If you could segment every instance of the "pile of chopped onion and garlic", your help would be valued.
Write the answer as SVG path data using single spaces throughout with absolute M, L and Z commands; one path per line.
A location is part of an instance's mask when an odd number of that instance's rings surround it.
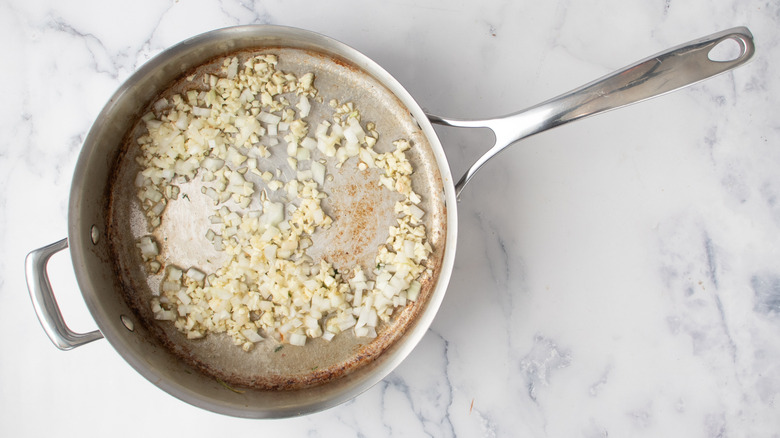
M 395 309 L 417 299 L 421 286 L 417 279 L 426 270 L 425 261 L 431 252 L 422 220 L 421 198 L 411 188 L 412 167 L 404 152 L 412 146 L 405 138 L 393 141 L 394 151 L 380 154 L 373 149 L 379 137 L 374 123 L 362 123 L 360 111 L 354 104 L 328 100 L 331 120 L 308 121 L 312 105 L 324 102 L 314 85 L 313 72 L 298 77 L 277 69 L 278 57 L 269 54 L 251 57 L 240 66 L 237 58 L 225 59 L 220 75 L 203 74 L 203 87 L 158 100 L 142 120 L 148 132 L 137 139 L 142 153 L 136 158 L 142 169 L 136 177 L 137 195 L 152 231 L 160 225 L 167 204 L 180 198 L 178 185 L 199 176 L 204 183 L 201 192 L 215 201 L 211 224 L 203 236 L 226 255 L 227 262 L 213 272 L 164 260 L 157 241 L 150 233 L 136 243 L 149 272 L 162 274 L 161 288 L 150 302 L 155 319 L 170 321 L 189 338 L 196 339 L 211 333 L 227 333 L 235 344 L 247 351 L 267 336 L 292 345 L 304 345 L 308 337 L 330 340 L 336 335 L 351 329 L 357 337 L 376 337 L 379 323 L 390 319 Z M 387 243 L 378 248 L 373 272 L 365 273 L 359 265 L 346 272 L 339 272 L 323 259 L 316 263 L 307 253 L 314 231 L 329 228 L 333 221 L 322 209 L 323 185 L 334 177 L 326 174 L 328 160 L 340 167 L 353 157 L 358 169 L 377 168 L 384 171 L 377 181 L 367 181 L 403 195 L 403 200 L 396 203 L 397 225 L 390 227 Z M 279 170 L 261 168 L 273 149 L 287 150 L 287 164 L 297 177 L 282 182 Z M 288 202 L 272 202 L 267 193 L 279 191 Z M 253 173 L 265 187 L 260 190 L 246 176 Z

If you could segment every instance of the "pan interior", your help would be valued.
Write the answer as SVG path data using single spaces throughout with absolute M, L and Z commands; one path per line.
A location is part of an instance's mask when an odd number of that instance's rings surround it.
M 136 160 L 140 150 L 135 140 L 146 132 L 140 120 L 126 137 L 123 150 L 114 166 L 107 211 L 109 235 L 114 268 L 121 281 L 124 297 L 137 316 L 163 345 L 195 368 L 230 385 L 263 389 L 297 389 L 328 382 L 377 359 L 411 327 L 425 307 L 436 284 L 444 253 L 446 230 L 446 212 L 441 177 L 436 160 L 426 137 L 405 106 L 378 80 L 344 59 L 310 50 L 275 46 L 225 54 L 185 73 L 157 96 L 163 97 L 186 91 L 195 82 L 186 78 L 218 71 L 226 57 L 238 56 L 240 60 L 263 54 L 276 54 L 279 59 L 278 69 L 301 76 L 308 72 L 315 73 L 314 85 L 323 101 L 313 102 L 310 119 L 323 119 L 330 99 L 354 103 L 361 113 L 363 121 L 373 121 L 380 136 L 374 149 L 378 152 L 391 152 L 394 139 L 408 139 L 413 146 L 406 154 L 414 169 L 411 187 L 423 198 L 420 207 L 426 212 L 423 220 L 433 252 L 426 261 L 430 271 L 422 275 L 420 298 L 395 311 L 389 323 L 380 325 L 376 339 L 358 338 L 350 331 L 343 332 L 330 341 L 310 338 L 303 347 L 281 344 L 269 336 L 248 353 L 235 346 L 226 334 L 209 334 L 204 339 L 190 340 L 170 323 L 155 321 L 149 303 L 159 290 L 164 270 L 152 275 L 145 269 L 136 245 L 140 238 L 151 233 L 136 194 L 135 179 L 140 167 Z M 329 196 L 323 203 L 323 210 L 335 220 L 331 228 L 314 233 L 308 254 L 316 261 L 324 259 L 340 270 L 348 270 L 360 264 L 368 275 L 372 270 L 377 248 L 385 242 L 398 216 L 393 209 L 399 195 L 377 185 L 381 170 L 373 169 L 360 170 L 354 157 L 339 168 L 328 160 L 327 174 L 334 176 L 324 182 L 323 191 Z M 224 262 L 226 255 L 216 250 L 205 236 L 214 209 L 212 200 L 201 193 L 202 181 L 197 177 L 178 186 L 182 189 L 178 200 L 169 203 L 162 217 L 162 223 L 152 233 L 158 243 L 164 264 L 196 267 L 205 272 L 212 272 Z M 295 178 L 283 146 L 269 148 L 272 155 L 257 165 L 264 170 L 282 172 L 284 181 Z M 266 182 L 247 173 L 246 178 L 255 184 L 257 199 Z M 267 189 L 268 196 L 273 200 L 282 195 Z M 156 99 L 145 104 L 150 109 Z

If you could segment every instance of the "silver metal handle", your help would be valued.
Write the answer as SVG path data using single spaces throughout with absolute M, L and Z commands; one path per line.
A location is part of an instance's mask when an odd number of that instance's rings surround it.
M 69 329 L 64 321 L 51 287 L 46 268 L 49 260 L 56 253 L 68 247 L 67 238 L 30 252 L 25 259 L 25 271 L 28 288 L 34 309 L 44 330 L 56 347 L 62 350 L 70 350 L 103 337 L 99 330 L 86 333 L 76 333 Z
M 473 164 L 455 186 L 458 198 L 463 188 L 483 164 L 510 145 L 522 139 L 569 122 L 639 102 L 671 92 L 733 69 L 747 62 L 755 52 L 752 33 L 745 27 L 735 27 L 661 52 L 569 92 L 522 111 L 497 118 L 478 120 L 458 120 L 429 115 L 429 119 L 434 123 L 456 127 L 475 127 L 490 128 L 496 136 L 494 146 Z M 713 48 L 727 40 L 736 41 L 740 53 L 728 60 L 712 60 L 711 55 Z

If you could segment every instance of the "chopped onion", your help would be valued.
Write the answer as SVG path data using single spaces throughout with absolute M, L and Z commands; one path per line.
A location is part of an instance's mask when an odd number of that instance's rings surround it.
M 316 162 L 312 162 L 310 168 L 312 173 L 312 177 L 314 181 L 321 186 L 324 186 L 326 167 L 322 163 Z
M 344 331 L 352 327 L 356 324 L 356 320 L 352 315 L 346 314 L 345 314 L 343 318 L 340 319 L 338 326 L 341 331 Z
M 231 61 L 227 69 L 227 77 L 228 79 L 232 79 L 236 76 L 238 69 L 238 60 L 235 56 Z
M 306 341 L 306 336 L 298 333 L 292 333 L 291 335 L 290 333 L 289 341 L 291 345 L 301 346 L 305 345 Z
M 284 218 L 284 206 L 282 203 L 274 202 L 266 202 L 263 206 L 264 212 L 260 219 L 261 223 L 268 225 L 276 225 L 280 223 Z
M 423 215 L 424 215 L 424 211 L 415 205 L 414 204 L 410 206 L 411 214 L 414 218 L 418 220 L 422 219 Z
M 267 53 L 239 63 L 237 56 L 224 61 L 220 74 L 203 74 L 201 83 L 206 89 L 193 89 L 157 100 L 142 118 L 148 133 L 137 138 L 143 152 L 138 159 L 142 169 L 135 178 L 136 194 L 152 229 L 160 224 L 167 205 L 181 197 L 178 185 L 200 176 L 201 192 L 216 204 L 204 237 L 228 260 L 210 274 L 192 266 L 179 268 L 162 256 L 152 236 L 143 236 L 137 244 L 149 271 L 157 273 L 165 263 L 164 277 L 150 302 L 155 319 L 170 321 L 190 339 L 198 339 L 214 332 L 226 332 L 246 351 L 263 339 L 258 330 L 274 333 L 290 345 L 303 346 L 309 337 L 330 340 L 338 333 L 352 329 L 355 336 L 373 338 L 381 321 L 389 321 L 395 309 L 420 296 L 419 277 L 428 269 L 421 263 L 432 251 L 421 221 L 424 216 L 419 195 L 411 190 L 412 167 L 404 153 L 412 145 L 404 139 L 394 141 L 395 151 L 380 153 L 373 150 L 379 135 L 373 122 L 362 126 L 360 112 L 354 104 L 331 99 L 330 107 L 317 107 L 331 113 L 312 121 L 312 99 L 321 104 L 324 100 L 314 87 L 314 75 L 308 72 L 299 78 L 276 69 L 278 58 Z M 312 236 L 334 222 L 324 211 L 321 203 L 328 198 L 322 187 L 335 176 L 326 173 L 328 166 L 352 165 L 361 170 L 378 167 L 379 185 L 403 196 L 396 206 L 397 224 L 389 228 L 387 244 L 378 250 L 371 279 L 358 267 L 339 272 L 322 259 L 317 264 L 307 252 L 313 245 Z M 262 170 L 267 158 L 286 151 L 289 169 Z M 258 203 L 252 204 L 259 179 L 262 183 Z M 297 95 L 296 111 L 289 103 Z M 281 138 L 286 142 L 281 151 L 277 146 Z
M 186 276 L 193 280 L 197 282 L 201 282 L 205 279 L 206 275 L 202 272 L 194 268 L 189 268 L 187 272 L 186 271 Z
M 208 108 L 194 107 L 192 109 L 192 114 L 198 117 L 205 117 L 207 118 L 211 116 L 212 110 Z
M 225 163 L 225 161 L 217 158 L 207 157 L 201 162 L 201 167 L 210 171 L 211 172 L 215 172 L 223 167 Z
M 304 118 L 308 116 L 311 108 L 311 106 L 306 96 L 301 96 L 299 100 L 299 103 L 295 106 L 300 110 L 299 114 L 301 118 Z
M 421 285 L 418 281 L 414 280 L 411 284 L 408 290 L 407 291 L 407 299 L 411 300 L 412 301 L 416 301 L 419 295 L 420 289 L 421 289 Z
M 263 111 L 258 114 L 257 117 L 258 120 L 264 123 L 272 125 L 277 125 L 281 122 L 281 117 L 273 114 L 268 113 Z
M 304 137 L 301 141 L 300 145 L 305 148 L 311 151 L 315 150 L 317 147 L 317 142 L 318 141 L 313 138 L 309 137 Z
M 258 333 L 256 330 L 249 329 L 245 329 L 241 331 L 241 333 L 250 342 L 257 343 L 262 341 L 263 339 Z
M 159 256 L 159 251 L 156 242 L 154 242 L 150 236 L 143 236 L 137 245 L 141 252 L 144 261 L 149 261 L 154 259 L 158 254 Z

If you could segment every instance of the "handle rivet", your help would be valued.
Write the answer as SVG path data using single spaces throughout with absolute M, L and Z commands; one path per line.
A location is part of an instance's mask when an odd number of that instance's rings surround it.
M 94 245 L 97 245 L 100 237 L 100 233 L 96 225 L 92 225 L 91 230 L 91 240 Z
M 134 324 L 132 320 L 127 316 L 123 314 L 124 315 L 120 315 L 120 319 L 122 323 L 129 331 L 133 332 L 134 330 Z

